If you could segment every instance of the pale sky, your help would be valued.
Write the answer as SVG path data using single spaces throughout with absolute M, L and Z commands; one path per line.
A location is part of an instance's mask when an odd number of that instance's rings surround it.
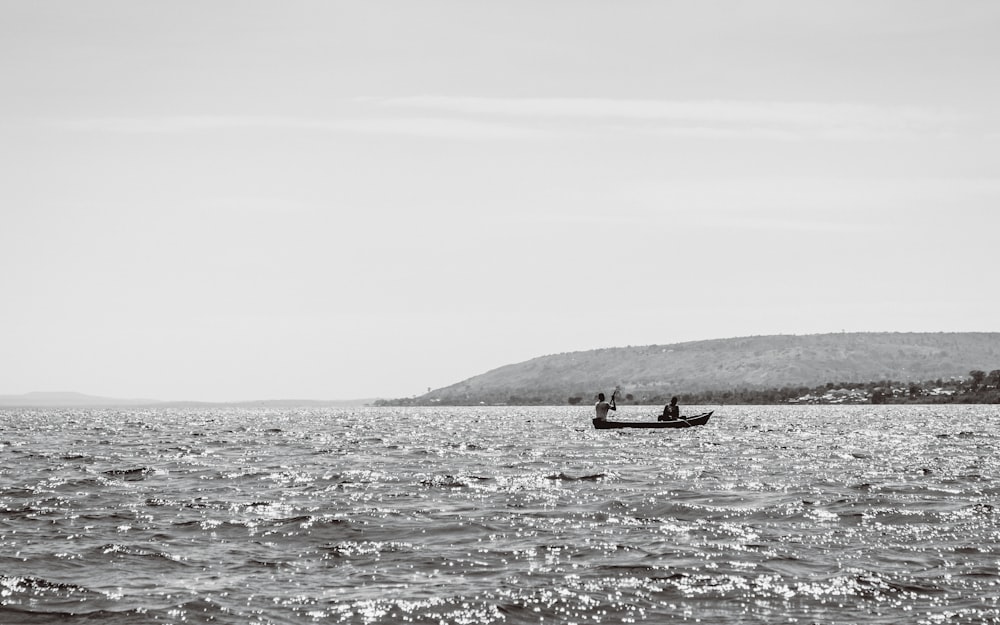
M 502 365 L 566 351 L 753 335 L 865 331 L 999 331 L 997 226 L 1000 222 L 1000 5 L 993 1 L 585 1 L 152 1 L 0 0 L 0 395 L 62 389 L 107 396 L 218 401 L 275 398 L 403 397 L 453 383 Z

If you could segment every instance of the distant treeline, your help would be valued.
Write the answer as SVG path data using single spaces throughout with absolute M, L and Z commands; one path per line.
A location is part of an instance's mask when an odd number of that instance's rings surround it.
M 648 390 L 622 391 L 618 397 L 618 403 L 624 405 L 666 405 L 675 394 L 682 404 L 692 405 L 739 404 L 743 405 L 901 403 L 936 404 L 940 403 L 993 404 L 1000 403 L 1000 368 L 988 372 L 974 370 L 966 377 L 910 382 L 887 380 L 864 382 L 831 382 L 815 387 L 799 386 L 759 389 L 750 388 L 700 391 L 687 393 L 680 389 L 673 391 Z M 375 406 L 441 405 L 588 405 L 596 399 L 593 395 L 580 393 L 568 395 L 561 389 L 534 389 L 521 393 L 492 393 L 476 396 L 431 398 L 419 397 L 376 401 Z
M 989 385 L 960 380 L 943 380 L 939 379 L 920 383 L 885 380 L 861 383 L 855 382 L 832 382 L 816 387 L 788 387 L 764 389 L 746 389 L 702 392 L 683 395 L 683 403 L 703 405 L 724 404 L 859 404 L 863 403 L 886 404 L 918 403 L 923 404 L 957 403 L 972 404 L 1000 404 L 1000 382 Z M 670 398 L 659 395 L 652 404 L 667 403 Z

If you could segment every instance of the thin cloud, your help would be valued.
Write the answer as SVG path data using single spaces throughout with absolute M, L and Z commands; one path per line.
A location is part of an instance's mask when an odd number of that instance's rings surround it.
M 893 107 L 846 103 L 785 102 L 708 100 L 688 101 L 581 98 L 483 98 L 431 96 L 392 98 L 363 98 L 358 101 L 389 109 L 426 110 L 471 116 L 508 117 L 567 123 L 582 121 L 641 125 L 645 130 L 660 134 L 683 135 L 711 138 L 751 137 L 777 139 L 794 139 L 807 135 L 818 138 L 845 139 L 932 132 L 937 133 L 965 122 L 966 118 L 949 111 L 914 107 Z
M 374 134 L 403 135 L 418 137 L 456 139 L 481 140 L 535 139 L 550 136 L 552 133 L 516 125 L 463 119 L 450 119 L 435 117 L 420 118 L 378 119 L 355 119 L 332 122 L 323 126 L 329 129 L 338 131 Z
M 716 219 L 706 222 L 706 225 L 716 228 L 773 232 L 822 233 L 856 233 L 870 230 L 874 227 L 869 223 L 861 222 L 803 219 L 755 218 L 733 217 Z
M 168 134 L 236 129 L 247 130 L 279 130 L 390 135 L 461 140 L 493 140 L 534 139 L 552 136 L 549 132 L 517 124 L 427 116 L 428 117 L 376 118 L 308 119 L 284 117 L 226 116 L 169 116 L 165 117 L 110 117 L 52 121 L 50 125 L 75 131 L 132 134 Z
M 912 107 L 886 107 L 845 103 L 785 102 L 712 100 L 700 101 L 581 98 L 482 98 L 431 96 L 416 96 L 395 98 L 365 98 L 358 100 L 377 103 L 386 106 L 418 108 L 476 114 L 564 117 L 692 121 L 707 120 L 731 123 L 777 123 L 811 125 L 822 123 L 883 123 L 892 120 L 902 123 L 934 123 L 955 122 L 962 118 L 950 113 Z
M 71 130 L 86 132 L 103 132 L 129 134 L 166 134 L 234 128 L 261 127 L 288 127 L 291 120 L 276 118 L 230 116 L 155 116 L 153 117 L 105 117 L 50 121 L 50 125 Z
M 561 137 L 584 137 L 592 134 L 659 136 L 719 140 L 795 141 L 799 140 L 856 141 L 912 137 L 953 137 L 969 119 L 947 111 L 918 108 L 791 102 L 686 101 L 567 98 L 481 98 L 430 96 L 391 98 L 358 98 L 354 102 L 364 108 L 347 117 L 303 118 L 284 116 L 196 116 L 112 117 L 54 121 L 50 124 L 78 131 L 142 134 L 199 132 L 228 129 L 327 132 L 480 141 L 530 140 Z
M 788 129 L 753 126 L 741 127 L 709 126 L 700 124 L 689 126 L 678 125 L 658 127 L 642 131 L 647 134 L 681 138 L 712 139 L 720 140 L 737 139 L 758 139 L 776 141 L 797 141 L 806 138 L 804 133 Z

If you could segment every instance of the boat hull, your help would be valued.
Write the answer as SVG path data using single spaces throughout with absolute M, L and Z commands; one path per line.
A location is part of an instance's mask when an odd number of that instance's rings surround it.
M 616 421 L 603 421 L 596 419 L 592 420 L 593 424 L 596 429 L 613 429 L 632 428 L 653 429 L 676 428 L 684 428 L 704 425 L 708 422 L 714 411 L 709 412 L 689 417 L 683 417 L 677 420 L 669 421 L 640 421 L 636 422 Z

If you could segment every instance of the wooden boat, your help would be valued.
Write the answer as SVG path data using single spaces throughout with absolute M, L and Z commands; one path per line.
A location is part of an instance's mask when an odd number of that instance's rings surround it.
M 705 425 L 709 420 L 714 411 L 704 413 L 688 417 L 682 417 L 676 420 L 664 421 L 634 421 L 630 422 L 622 421 L 603 421 L 596 419 L 591 420 L 596 429 L 642 428 L 682 428 Z

